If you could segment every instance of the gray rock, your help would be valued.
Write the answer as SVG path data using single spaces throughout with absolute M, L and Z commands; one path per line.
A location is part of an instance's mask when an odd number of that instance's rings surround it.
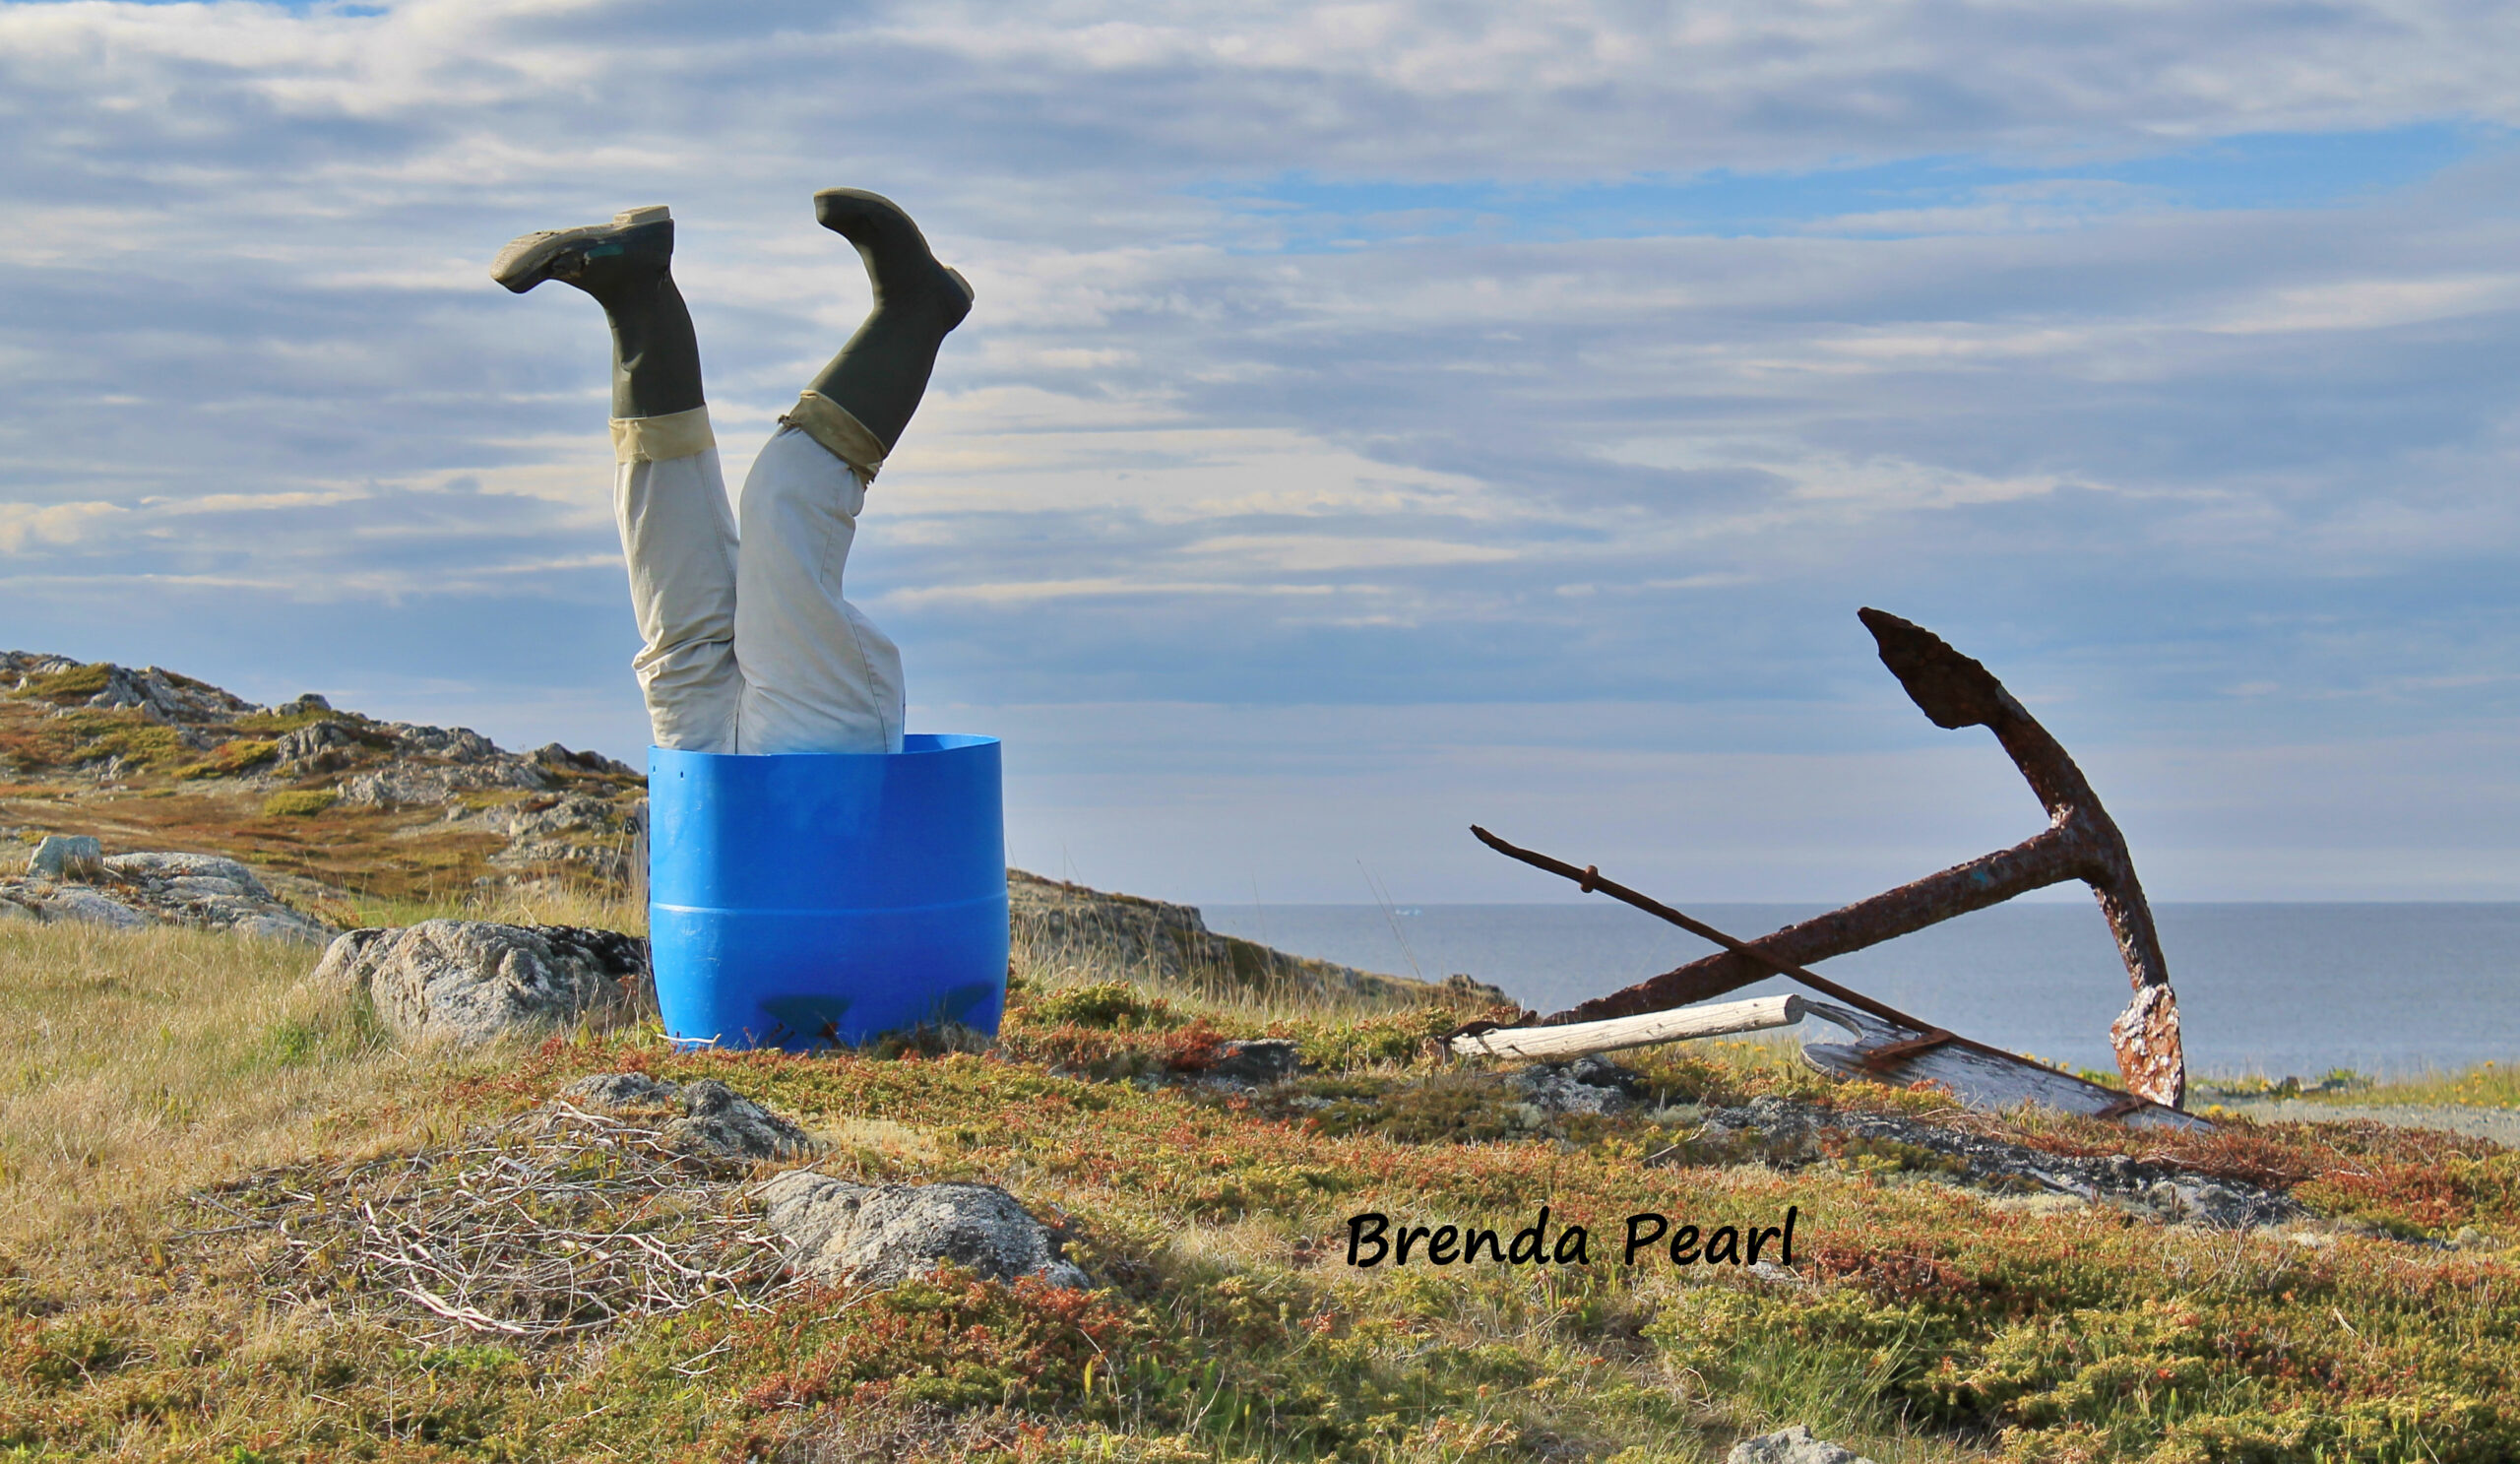
M 294 730 L 278 739 L 274 746 L 275 759 L 284 766 L 301 774 L 337 771 L 346 764 L 352 751 L 361 745 L 359 738 L 340 721 L 328 720 Z
M 681 1106 L 681 1090 L 678 1085 L 634 1072 L 594 1075 L 580 1079 L 561 1089 L 556 1097 L 577 1107 L 614 1113 L 626 1109 Z
M 1734 1143 L 1753 1141 L 1763 1161 L 1785 1169 L 1825 1160 L 1827 1130 L 1926 1150 L 1958 1162 L 1946 1169 L 1916 1169 L 1919 1179 L 1988 1186 L 2010 1195 L 2033 1189 L 2120 1208 L 2149 1221 L 2228 1228 L 2260 1228 L 2294 1221 L 2305 1213 L 2288 1196 L 2233 1179 L 2221 1179 L 2123 1155 L 2079 1158 L 2028 1147 L 1965 1128 L 1948 1128 L 1897 1114 L 1829 1109 L 1803 1101 L 1768 1095 L 1741 1108 L 1708 1110 L 1703 1116 L 1704 1133 Z
M 863 1185 L 807 1171 L 789 1171 L 760 1188 L 770 1224 L 790 1244 L 793 1265 L 824 1279 L 885 1285 L 931 1272 L 942 1262 L 952 1261 L 990 1279 L 1009 1281 L 1029 1274 L 1068 1288 L 1091 1285 L 1086 1273 L 1061 1257 L 1059 1240 L 1006 1191 L 994 1185 L 955 1182 L 915 1185 Z
M 331 928 L 293 911 L 278 909 L 243 914 L 225 927 L 229 932 L 253 938 L 286 941 L 309 945 L 322 945 L 332 934 Z
M 574 752 L 555 741 L 536 749 L 528 755 L 536 764 L 561 771 L 574 771 L 620 776 L 635 776 L 636 771 L 627 765 L 591 750 Z
M 423 769 L 389 766 L 356 775 L 341 784 L 341 804 L 346 807 L 374 807 L 387 809 L 442 803 L 452 797 L 457 786 L 456 780 L 444 769 Z
M 607 800 L 577 795 L 566 795 L 542 808 L 514 807 L 508 810 L 509 819 L 506 831 L 513 837 L 525 838 L 578 830 L 609 832 L 621 823 L 625 810 Z
M 798 1157 L 812 1152 L 816 1145 L 796 1124 L 738 1095 L 718 1080 L 703 1079 L 681 1086 L 678 1094 L 686 1115 L 665 1125 L 661 1135 L 666 1146 L 705 1157 L 753 1160 Z
M 709 1159 L 765 1160 L 805 1156 L 818 1147 L 805 1131 L 787 1118 L 736 1094 L 724 1083 L 709 1078 L 679 1085 L 633 1072 L 591 1075 L 563 1087 L 556 1097 L 577 1107 L 614 1113 L 641 1109 L 679 1108 L 682 1115 L 664 1124 L 659 1135 L 668 1147 Z
M 256 890 L 234 879 L 206 876 L 185 876 L 166 881 L 162 891 L 166 898 L 186 902 L 249 900 L 255 898 Z
M 1632 1071 L 1601 1057 L 1587 1056 L 1564 1063 L 1542 1063 L 1519 1073 L 1517 1080 L 1528 1103 L 1546 1116 L 1578 1114 L 1612 1114 L 1629 1107 L 1642 1083 Z
M 156 923 L 146 915 L 85 886 L 65 885 L 52 890 L 37 908 L 48 923 L 85 923 L 116 929 L 141 929 Z
M 1220 1045 L 1216 1061 L 1205 1070 L 1204 1076 L 1245 1083 L 1268 1084 L 1282 1082 L 1295 1076 L 1301 1065 L 1299 1046 L 1294 1041 L 1280 1039 L 1231 1040 Z
M 0 923 L 17 922 L 29 922 L 39 923 L 41 918 L 33 909 L 12 898 L 0 897 Z
M 37 845 L 30 858 L 26 871 L 29 875 L 58 879 L 71 876 L 77 867 L 100 862 L 103 857 L 100 841 L 91 836 L 47 835 Z
M 1727 1464 L 1872 1464 L 1869 1460 L 1837 1443 L 1816 1438 L 1806 1425 L 1795 1425 L 1785 1430 L 1744 1439 L 1735 1444 L 1728 1456 Z
M 644 941 L 617 932 L 440 920 L 401 928 L 352 930 L 334 941 L 311 977 L 319 984 L 367 993 L 385 1029 L 399 1041 L 449 1041 L 470 1045 L 585 1022 L 603 1027 L 632 1017 L 649 974 Z
M 471 729 L 389 723 L 383 725 L 383 730 L 394 736 L 397 750 L 407 755 L 433 757 L 464 764 L 479 763 L 507 757 L 496 745 Z
M 61 861 L 65 881 L 39 876 L 23 880 L 0 878 L 0 901 L 30 910 L 50 921 L 78 921 L 124 929 L 165 923 L 320 945 L 332 937 L 331 927 L 284 905 L 245 864 L 218 856 L 165 853 L 136 853 L 110 857 L 92 863 L 73 859 Z M 87 886 L 86 879 L 111 891 Z
M 168 853 L 136 853 L 108 858 L 103 861 L 107 870 L 131 880 L 165 880 L 169 889 L 187 888 L 201 892 L 187 897 L 204 898 L 211 894 L 226 894 L 261 900 L 272 899 L 272 893 L 246 865 L 232 859 L 216 856 Z
M 499 753 L 471 761 L 427 762 L 398 762 L 347 778 L 340 788 L 344 806 L 388 808 L 444 804 L 460 792 L 506 789 L 547 792 L 551 780 L 523 759 Z

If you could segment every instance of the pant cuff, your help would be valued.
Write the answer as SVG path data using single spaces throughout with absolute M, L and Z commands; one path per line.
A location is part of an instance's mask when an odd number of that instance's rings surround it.
M 872 482 L 888 451 L 881 439 L 839 404 L 811 390 L 801 393 L 796 407 L 780 418 L 782 423 L 798 428 L 857 473 L 864 482 Z
M 662 461 L 692 456 L 716 445 L 705 405 L 681 412 L 652 416 L 610 419 L 610 429 L 617 463 L 624 464 L 646 461 Z

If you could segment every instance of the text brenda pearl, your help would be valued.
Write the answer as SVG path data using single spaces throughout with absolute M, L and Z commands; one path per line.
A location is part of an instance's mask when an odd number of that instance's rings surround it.
M 1576 1224 L 1551 1231 L 1549 1206 L 1543 1205 L 1533 1223 L 1504 1238 L 1496 1229 L 1453 1225 L 1395 1227 L 1383 1212 L 1364 1212 L 1349 1218 L 1347 1262 L 1353 1266 L 1427 1264 L 1438 1266 L 1484 1261 L 1506 1264 L 1591 1265 L 1588 1228 Z M 1765 1260 L 1790 1267 L 1798 1207 L 1789 1206 L 1781 1226 L 1717 1226 L 1703 1233 L 1696 1224 L 1673 1225 L 1670 1216 L 1645 1211 L 1627 1217 L 1620 1260 L 1627 1265 L 1666 1259 L 1670 1264 L 1749 1265 Z

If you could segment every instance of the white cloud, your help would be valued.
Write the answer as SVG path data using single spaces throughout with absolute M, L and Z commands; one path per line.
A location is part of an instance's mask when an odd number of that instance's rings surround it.
M 2313 714 L 2482 727 L 2511 713 L 2515 463 L 2512 159 L 2497 152 L 2373 202 L 2311 210 L 2199 211 L 2168 185 L 2070 177 L 2073 164 L 2260 132 L 2519 122 L 2520 14 L 2462 3 L 1963 6 L 1727 0 L 1661 12 L 1605 1 L 1530 9 L 1423 4 L 658 5 L 414 0 L 375 17 L 243 5 L 75 4 L 0 6 L 0 181 L 10 211 L 0 249 L 0 528 L 21 642 L 283 683 L 398 665 L 398 687 L 634 721 L 607 517 L 603 337 L 597 309 L 560 286 L 511 299 L 483 272 L 511 233 L 671 202 L 729 475 L 865 305 L 854 256 L 809 217 L 814 187 L 858 182 L 902 197 L 979 288 L 979 309 L 946 349 L 931 399 L 871 498 L 852 582 L 913 649 L 914 694 L 970 703 L 1838 703 L 1881 690 L 1847 614 L 1859 599 L 1915 612 L 2033 690 L 2116 709 L 2085 735 L 2245 746 Z M 1574 227 L 1543 184 L 1595 184 L 1607 209 L 1656 178 L 1962 157 L 2057 167 L 2058 177 L 1869 199 L 1778 237 L 1689 235 L 1688 196 L 1635 227 Z M 1358 184 L 1360 225 L 1327 228 L 1291 178 Z M 1355 766 L 1357 727 L 1413 736 L 1364 713 L 1289 720 Z M 1371 184 L 1416 181 L 1463 190 L 1376 202 Z M 1792 758 L 1718 770 L 1773 790 Z M 1495 776 L 1470 752 L 1443 777 Z
M 39 507 L 30 504 L 0 502 L 0 552 L 15 555 L 46 546 L 67 545 L 107 530 L 113 521 L 126 512 L 117 505 L 103 502 L 76 502 Z

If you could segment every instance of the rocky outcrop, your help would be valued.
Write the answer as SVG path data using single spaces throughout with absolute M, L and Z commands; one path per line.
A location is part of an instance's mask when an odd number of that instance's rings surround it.
M 332 927 L 288 906 L 244 864 L 223 857 L 173 853 L 138 853 L 96 858 L 94 839 L 46 838 L 34 863 L 54 873 L 0 880 L 0 919 L 13 911 L 51 923 L 79 923 L 134 931 L 161 923 L 223 931 L 260 938 L 320 944 L 332 937 Z
M 1932 1164 L 1909 1166 L 1939 1178 L 2015 1194 L 2043 1194 L 2105 1205 L 2156 1223 L 2200 1225 L 2211 1228 L 2261 1228 L 2300 1219 L 2306 1212 L 2287 1196 L 2236 1179 L 2215 1178 L 2122 1155 L 2081 1157 L 2054 1153 L 1958 1128 L 1941 1126 L 1890 1114 L 1837 1110 L 1770 1095 L 1740 1108 L 1707 1110 L 1697 1118 L 1708 1142 L 1742 1146 L 1782 1169 L 1819 1160 L 1830 1148 L 1863 1150 Z
M 592 875 L 616 882 L 627 878 L 631 832 L 643 795 L 637 771 L 609 758 L 549 743 L 524 754 L 506 751 L 473 729 L 373 720 L 310 694 L 274 706 L 260 706 L 215 686 L 156 668 L 133 668 L 37 653 L 4 652 L 0 662 L 0 732 L 11 733 L 4 761 L 16 773 L 75 777 L 83 789 L 134 791 L 154 784 L 169 792 L 302 796 L 266 813 L 314 815 L 326 810 L 402 815 L 389 832 L 367 819 L 364 831 L 370 839 L 413 837 L 412 811 L 460 820 L 486 814 L 472 826 L 505 835 L 505 849 L 464 848 L 466 860 L 484 859 L 510 883 Z M 521 817 L 526 825 L 511 832 L 496 826 Z
M 1297 997 L 1347 996 L 1402 1003 L 1442 997 L 1499 1003 L 1508 1000 L 1500 989 L 1456 976 L 1441 986 L 1282 953 L 1254 942 L 1210 931 L 1197 908 L 1101 891 L 1009 870 L 1009 890 L 1014 939 L 1041 965 L 1076 964 L 1147 977 L 1209 983 L 1244 990 L 1281 992 Z
M 439 920 L 400 928 L 351 930 L 335 940 L 310 978 L 320 985 L 367 996 L 385 1030 L 401 1043 L 443 1042 L 472 1045 L 580 1025 L 608 1026 L 633 1018 L 651 998 L 645 940 L 618 932 L 564 926 L 520 926 L 491 923 Z
M 135 708 L 153 721 L 170 725 L 214 724 L 260 708 L 213 685 L 154 667 L 132 669 L 107 663 L 82 664 L 70 658 L 40 653 L 0 652 L 0 681 L 7 689 L 30 692 L 62 707 Z
M 458 793 L 496 790 L 547 791 L 552 785 L 540 771 L 512 758 L 467 764 L 429 765 L 397 764 L 361 773 L 344 781 L 340 786 L 341 801 L 346 807 L 396 808 L 447 804 Z
M 957 1182 L 869 1186 L 802 1170 L 780 1175 L 758 1189 L 770 1224 L 792 1247 L 792 1264 L 806 1273 L 829 1280 L 887 1285 L 931 1272 L 947 1261 L 1003 1282 L 1033 1275 L 1058 1286 L 1085 1287 L 1091 1282 L 1082 1270 L 1062 1257 L 1059 1238 L 1035 1218 L 1008 1192 L 994 1185 Z

